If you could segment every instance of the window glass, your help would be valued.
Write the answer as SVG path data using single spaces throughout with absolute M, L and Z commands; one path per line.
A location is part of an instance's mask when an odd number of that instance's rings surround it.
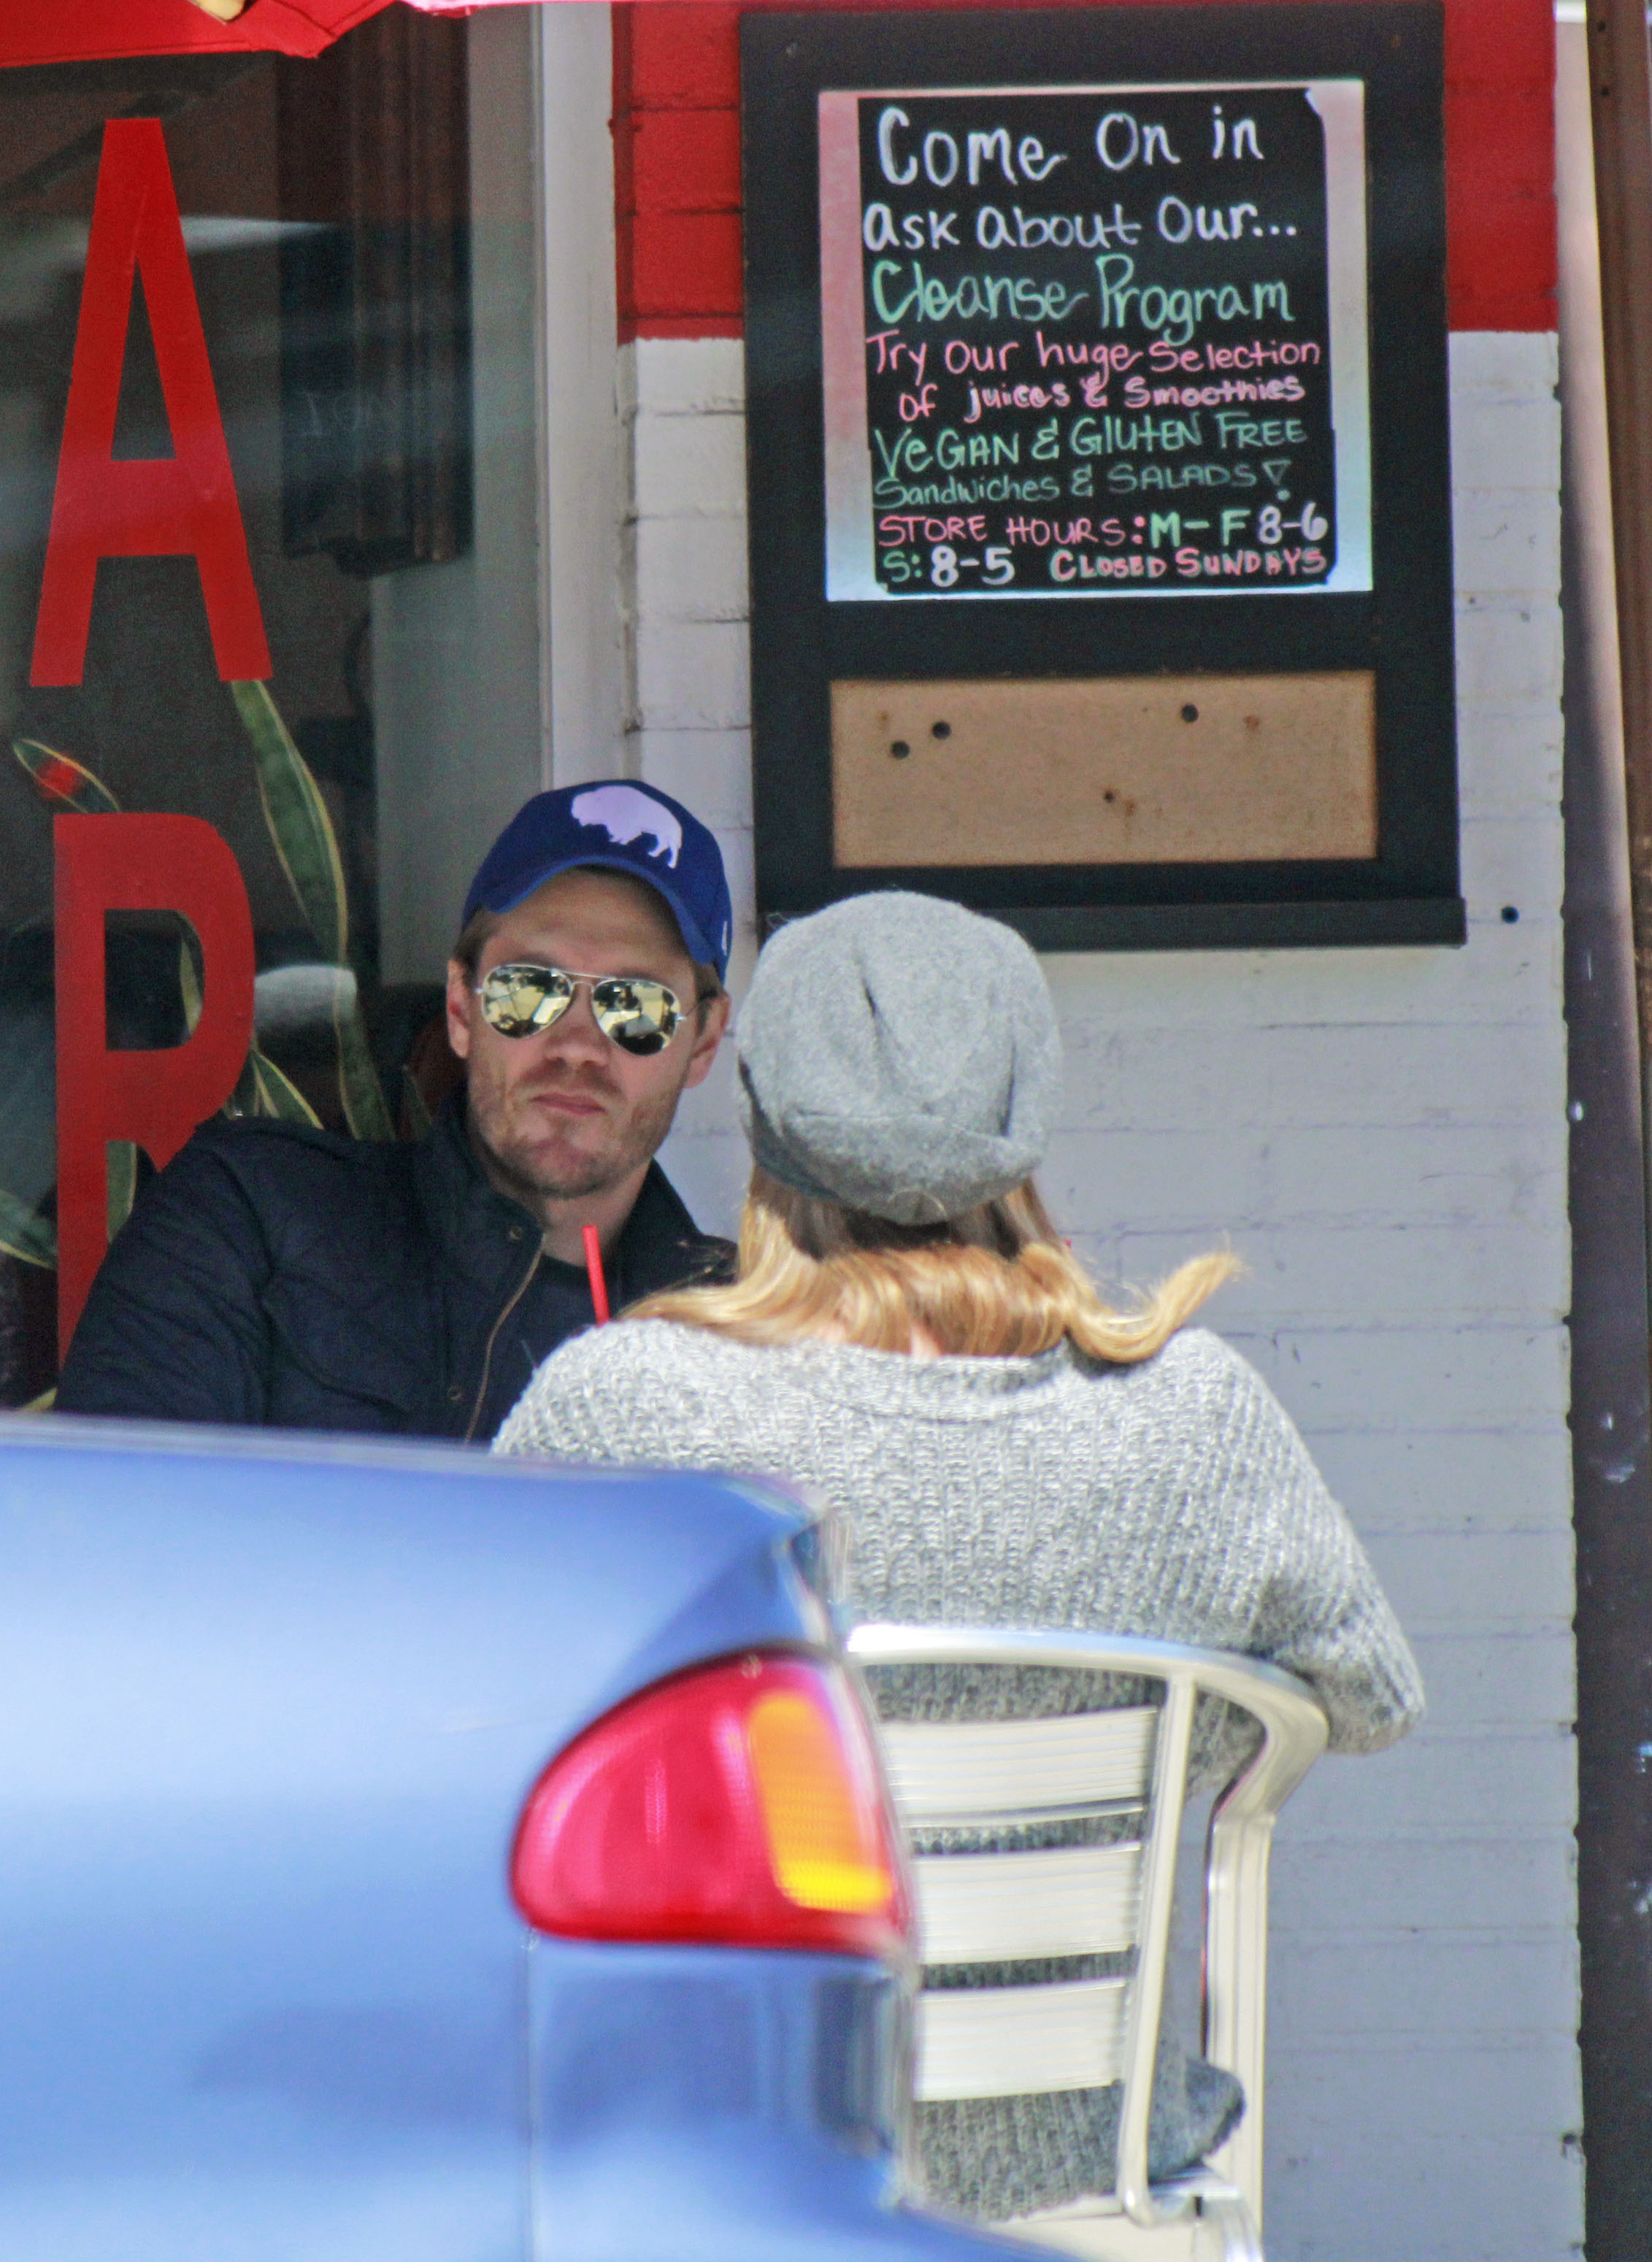
M 376 857 L 372 576 L 419 573 L 464 555 L 471 542 L 467 186 L 463 30 L 395 9 L 351 34 L 318 64 L 260 55 L 159 60 L 0 71 L 0 1403 L 29 1403 L 55 1373 L 53 816 L 104 810 L 183 812 L 208 821 L 230 846 L 245 885 L 256 947 L 256 1046 L 231 1111 L 287 1114 L 370 1139 L 416 1134 L 447 1072 L 429 1027 L 440 998 L 434 983 L 382 981 Z M 267 681 L 223 681 L 194 558 L 111 555 L 99 564 L 81 681 L 31 681 L 39 610 L 106 126 L 133 119 L 159 121 L 272 667 Z M 196 1011 L 201 969 L 182 921 L 155 911 L 109 917 L 106 1040 L 112 1047 L 177 1044 Z M 115 458 L 166 459 L 175 451 L 142 277 L 133 286 L 112 452 Z M 117 1224 L 148 1162 L 111 1148 L 110 1217 Z

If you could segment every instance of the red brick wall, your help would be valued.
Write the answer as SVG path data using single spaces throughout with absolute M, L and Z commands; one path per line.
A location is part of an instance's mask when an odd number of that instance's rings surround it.
M 619 320 L 622 338 L 739 335 L 742 327 L 738 32 L 741 7 L 726 0 L 629 0 L 615 8 L 615 114 Z M 1457 330 L 1547 330 L 1555 328 L 1553 118 L 1554 28 L 1551 0 L 1446 0 L 1446 116 L 1451 324 Z M 990 0 L 992 5 L 1050 5 L 1052 0 Z M 898 5 L 956 4 L 956 0 L 898 0 Z M 1101 4 L 1138 4 L 1140 0 L 1101 0 Z

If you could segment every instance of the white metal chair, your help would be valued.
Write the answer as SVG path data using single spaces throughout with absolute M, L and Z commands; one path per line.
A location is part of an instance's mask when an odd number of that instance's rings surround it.
M 925 1964 L 1000 1964 L 1089 1956 L 1134 1956 L 1125 1977 L 924 1992 L 920 1998 L 916 2088 L 920 2100 L 1038 2093 L 1122 2084 L 1115 2191 L 999 2226 L 1037 2243 L 1108 2262 L 1260 2262 L 1268 1866 L 1274 1816 L 1325 1746 L 1326 1718 L 1310 1691 L 1291 1675 L 1252 1659 L 1172 1644 L 1086 1634 L 866 1624 L 849 1634 L 848 1653 L 862 1668 L 912 1665 L 1038 1666 L 1157 1682 L 1159 1702 L 1050 1718 L 882 1724 L 881 1734 L 898 1807 L 907 1833 L 995 1832 L 1089 1817 L 1139 1817 L 1129 1841 L 1033 1850 L 917 1853 L 913 1862 Z M 1203 2054 L 1243 2084 L 1245 2112 L 1207 2168 L 1153 2186 L 1147 2174 L 1149 2123 L 1194 1711 L 1201 1694 L 1227 1700 L 1259 1724 L 1262 1746 L 1215 1805 L 1206 1868 Z

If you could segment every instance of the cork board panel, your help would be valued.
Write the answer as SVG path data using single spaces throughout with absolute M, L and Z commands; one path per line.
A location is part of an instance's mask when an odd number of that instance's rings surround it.
M 1316 674 L 909 681 L 837 681 L 831 687 L 834 861 L 840 868 L 1170 863 L 1374 859 L 1379 847 L 1374 674 L 1367 670 Z

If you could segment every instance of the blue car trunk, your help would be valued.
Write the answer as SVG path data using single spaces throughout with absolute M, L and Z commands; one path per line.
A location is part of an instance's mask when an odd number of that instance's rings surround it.
M 451 1452 L 18 1421 L 0 1424 L 0 2243 L 8 2262 L 503 2262 L 543 2257 L 785 2256 L 986 2247 L 890 2205 L 891 2082 L 904 2008 L 894 1977 L 855 1958 L 731 1949 L 579 1945 L 531 1935 L 508 1894 L 509 1850 L 524 1798 L 548 1759 L 582 1726 L 638 1688 L 686 1666 L 754 1646 L 831 1646 L 808 1516 L 778 1492 L 710 1479 L 537 1468 Z

